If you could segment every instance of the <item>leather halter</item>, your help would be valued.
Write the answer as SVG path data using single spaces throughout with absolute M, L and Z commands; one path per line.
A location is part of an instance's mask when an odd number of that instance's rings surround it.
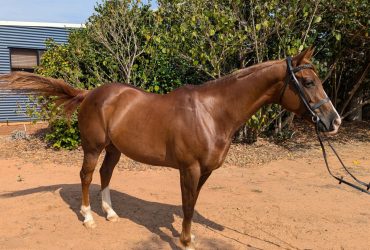
M 327 97 L 312 105 L 310 105 L 308 100 L 307 99 L 303 88 L 301 84 L 298 80 L 295 74 L 296 73 L 302 70 L 307 69 L 313 69 L 313 66 L 310 64 L 306 64 L 300 65 L 294 68 L 292 66 L 292 61 L 291 57 L 287 57 L 286 59 L 287 67 L 287 76 L 285 80 L 284 86 L 282 90 L 280 95 L 279 102 L 280 104 L 288 84 L 291 83 L 294 87 L 298 93 L 299 96 L 301 100 L 307 109 L 308 112 L 312 115 L 312 119 L 314 122 L 318 122 L 320 120 L 318 116 L 314 110 L 318 109 L 324 104 L 330 101 L 329 97 Z

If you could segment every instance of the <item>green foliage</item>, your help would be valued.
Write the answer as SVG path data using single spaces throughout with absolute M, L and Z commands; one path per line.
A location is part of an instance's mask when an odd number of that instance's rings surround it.
M 75 113 L 68 121 L 64 116 L 62 108 L 56 106 L 53 100 L 55 98 L 50 98 L 30 96 L 30 98 L 32 105 L 28 105 L 26 112 L 28 116 L 33 117 L 38 117 L 39 119 L 48 120 L 49 122 L 49 132 L 45 135 L 45 139 L 53 148 L 58 149 L 62 148 L 71 150 L 77 148 L 80 144 L 80 134 L 78 126 L 77 117 Z
M 80 137 L 80 132 L 79 132 L 77 119 L 75 118 L 68 122 L 68 121 L 62 118 L 60 119 L 56 119 L 48 123 L 52 132 L 47 134 L 45 138 L 54 148 L 59 149 L 63 148 L 66 149 L 74 149 L 79 146 L 81 142 Z
M 158 14 L 162 17 L 165 28 L 161 34 L 161 38 L 168 48 L 170 52 L 191 64 L 196 69 L 208 75 L 209 78 L 216 78 L 229 72 L 234 69 L 234 65 L 229 65 L 229 60 L 236 55 L 246 38 L 245 32 L 237 27 L 237 15 L 232 9 L 230 5 L 222 3 L 225 1 L 185 0 L 187 1 L 160 1 L 161 5 Z
M 278 105 L 267 105 L 269 106 L 265 106 L 259 110 L 248 120 L 246 124 L 251 130 L 256 132 L 258 134 L 268 127 L 274 119 L 276 119 L 279 113 L 280 109 Z
M 137 85 L 133 77 L 134 72 L 137 67 L 136 62 L 139 57 L 144 53 L 151 42 L 157 27 L 157 21 L 153 12 L 150 10 L 148 5 L 144 5 L 138 0 L 121 0 L 119 1 L 105 1 L 95 7 L 95 13 L 91 16 L 86 24 L 86 29 L 88 38 L 95 43 L 102 46 L 101 51 L 105 51 L 109 56 L 109 60 L 119 67 L 115 71 L 118 76 L 118 81 L 124 82 L 130 84 Z
M 366 75 L 366 69 L 370 64 L 370 39 L 369 35 L 370 31 L 370 2 L 365 0 L 347 1 L 331 0 L 323 2 L 320 6 L 323 13 L 322 20 L 319 25 L 317 31 L 320 35 L 320 39 L 317 43 L 319 51 L 316 57 L 318 67 L 322 78 L 326 79 L 326 88 L 329 95 L 332 99 L 341 116 L 352 108 L 349 104 L 350 100 L 356 92 L 363 96 L 363 102 L 370 99 L 370 78 L 368 72 Z M 362 74 L 365 74 L 363 81 L 359 82 Z
M 106 82 L 113 82 L 119 80 L 118 73 L 118 66 L 111 58 L 110 54 L 102 48 L 102 46 L 92 41 L 88 36 L 86 29 L 77 29 L 72 31 L 71 30 L 68 43 L 60 45 L 51 40 L 46 41 L 46 45 L 47 51 L 42 55 L 40 67 L 37 69 L 37 73 L 45 76 L 64 79 L 67 82 L 78 88 L 92 89 Z
M 177 88 L 186 83 L 196 83 L 201 82 L 205 77 L 195 70 L 186 62 L 174 57 L 161 53 L 157 53 L 157 49 L 151 51 L 147 51 L 144 56 L 137 60 L 134 77 L 136 82 L 138 82 L 138 86 L 150 92 L 165 94 Z

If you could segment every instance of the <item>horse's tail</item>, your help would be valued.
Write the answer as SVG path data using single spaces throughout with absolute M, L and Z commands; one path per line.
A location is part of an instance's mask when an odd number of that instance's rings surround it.
M 84 99 L 89 91 L 81 89 L 77 89 L 73 87 L 64 81 L 60 79 L 56 79 L 48 77 L 43 77 L 32 73 L 20 72 L 13 73 L 7 74 L 0 76 L 0 89 L 20 90 L 28 93 L 37 94 L 43 96 L 55 96 L 56 98 L 55 102 L 57 106 L 62 106 L 67 116 L 70 117 L 72 113 L 76 110 L 79 105 Z

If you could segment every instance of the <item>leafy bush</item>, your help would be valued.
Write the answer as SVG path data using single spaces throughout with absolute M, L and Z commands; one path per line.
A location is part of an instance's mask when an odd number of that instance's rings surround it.
M 80 133 L 78 127 L 78 123 L 76 118 L 74 118 L 70 121 L 65 120 L 64 118 L 59 118 L 61 119 L 56 119 L 48 123 L 50 127 L 51 132 L 47 134 L 45 138 L 54 148 L 59 149 L 63 148 L 66 149 L 74 149 L 79 146 L 81 142 L 80 137 Z

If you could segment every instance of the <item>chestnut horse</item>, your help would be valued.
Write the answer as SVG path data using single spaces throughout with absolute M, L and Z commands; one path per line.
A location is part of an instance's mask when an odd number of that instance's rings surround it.
M 6 82 L 1 88 L 20 89 L 48 96 L 56 96 L 67 111 L 72 112 L 80 105 L 78 120 L 84 154 L 83 164 L 80 174 L 82 186 L 82 204 L 81 209 L 86 227 L 96 227 L 91 211 L 89 197 L 89 187 L 99 156 L 105 148 L 106 154 L 100 170 L 102 201 L 102 206 L 110 222 L 119 219 L 112 207 L 110 196 L 109 185 L 113 171 L 122 153 L 135 160 L 147 164 L 171 167 L 179 170 L 182 196 L 182 206 L 184 215 L 180 240 L 187 249 L 194 249 L 191 223 L 195 204 L 202 187 L 213 171 L 221 166 L 229 149 L 234 134 L 261 106 L 271 103 L 278 103 L 288 110 L 311 121 L 312 113 L 307 112 L 307 107 L 299 96 L 298 90 L 291 83 L 290 67 L 286 60 L 273 60 L 243 69 L 221 78 L 198 86 L 184 86 L 164 95 L 153 94 L 125 84 L 107 84 L 92 90 L 75 89 L 61 80 L 43 77 L 28 73 L 14 73 L 0 77 Z M 319 128 L 322 132 L 336 133 L 341 122 L 340 117 L 325 93 L 320 80 L 310 62 L 314 50 L 309 48 L 292 58 L 290 64 L 298 70 L 291 71 L 299 84 L 308 104 L 312 105 L 315 116 L 319 118 L 322 124 Z

